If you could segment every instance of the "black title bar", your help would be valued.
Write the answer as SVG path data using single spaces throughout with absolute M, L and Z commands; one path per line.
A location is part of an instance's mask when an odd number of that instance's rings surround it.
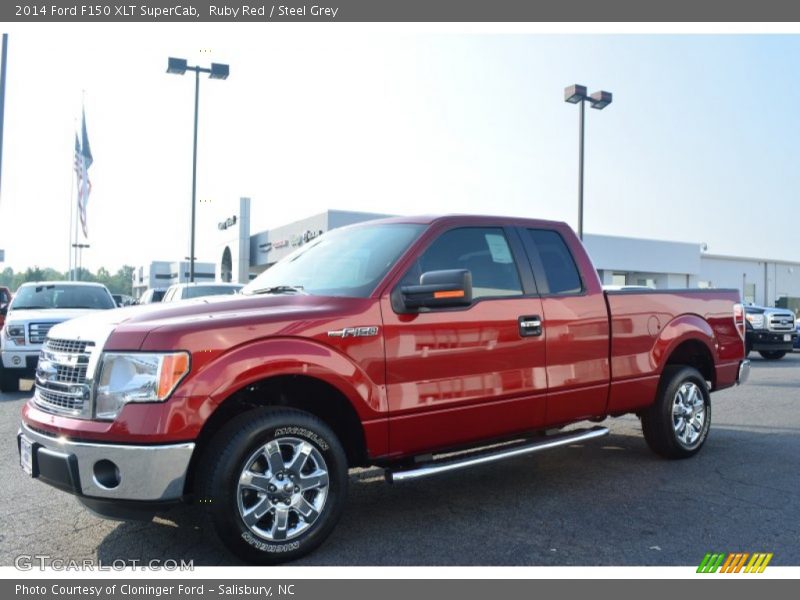
M 320 22 L 765 22 L 800 21 L 800 3 L 793 0 L 662 0 L 354 0 L 323 0 L 316 2 L 289 0 L 277 2 L 230 0 L 226 1 L 196 0 L 147 0 L 143 2 L 94 0 L 85 2 L 74 0 L 4 0 L 0 5 L 0 20 L 7 23 L 22 22 Z

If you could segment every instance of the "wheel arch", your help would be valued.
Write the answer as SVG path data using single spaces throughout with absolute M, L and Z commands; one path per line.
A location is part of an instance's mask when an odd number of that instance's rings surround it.
M 205 452 L 218 432 L 231 420 L 248 411 L 261 407 L 292 408 L 304 411 L 317 417 L 328 425 L 336 435 L 343 447 L 350 467 L 368 465 L 368 447 L 364 427 L 352 403 L 343 392 L 325 380 L 310 376 L 294 374 L 276 374 L 251 383 L 235 391 L 219 404 L 206 420 L 195 442 L 195 448 L 189 465 L 184 490 L 188 495 L 195 489 L 195 476 L 205 457 Z
M 678 317 L 672 320 L 661 332 L 653 350 L 653 358 L 658 366 L 659 375 L 663 376 L 665 369 L 669 366 L 678 366 L 683 365 L 693 367 L 699 371 L 706 381 L 710 382 L 712 390 L 716 385 L 716 366 L 717 361 L 716 340 L 713 330 L 707 321 L 700 316 L 691 314 Z

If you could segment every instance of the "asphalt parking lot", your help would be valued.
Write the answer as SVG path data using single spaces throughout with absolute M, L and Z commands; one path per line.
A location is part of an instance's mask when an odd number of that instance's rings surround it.
M 601 440 L 433 478 L 388 486 L 378 472 L 353 473 L 349 504 L 338 527 L 321 549 L 295 564 L 320 565 L 697 565 L 706 552 L 774 552 L 773 565 L 800 565 L 800 378 L 800 352 L 776 362 L 767 362 L 754 355 L 750 383 L 712 396 L 712 431 L 703 451 L 691 460 L 672 462 L 655 457 L 646 447 L 635 416 L 607 420 L 612 435 Z M 63 559 L 138 560 L 193 559 L 196 566 L 239 564 L 216 541 L 193 508 L 181 508 L 149 523 L 118 523 L 94 517 L 69 496 L 26 477 L 19 467 L 15 439 L 19 411 L 28 393 L 0 395 L 0 477 L 3 483 L 0 511 L 0 565 L 13 565 L 15 556 L 35 553 Z

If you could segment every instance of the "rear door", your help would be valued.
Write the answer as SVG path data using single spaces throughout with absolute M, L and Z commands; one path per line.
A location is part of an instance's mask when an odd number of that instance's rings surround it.
M 515 231 L 497 227 L 453 227 L 439 232 L 410 268 L 394 286 L 419 283 L 421 273 L 449 269 L 469 269 L 473 280 L 473 304 L 466 308 L 449 308 L 411 314 L 396 314 L 392 307 L 389 290 L 381 300 L 386 348 L 387 390 L 390 413 L 390 447 L 393 454 L 408 454 L 531 429 L 543 424 L 545 415 L 546 374 L 544 337 L 532 327 L 521 331 L 520 318 L 531 322 L 542 315 L 542 304 L 536 293 L 524 249 Z
M 577 265 L 573 251 L 561 233 L 552 229 L 521 228 L 519 232 L 526 248 L 541 297 L 547 359 L 548 392 L 546 418 L 547 425 L 557 425 L 605 414 L 610 380 L 609 353 L 610 331 L 606 301 L 598 281 L 586 281 Z

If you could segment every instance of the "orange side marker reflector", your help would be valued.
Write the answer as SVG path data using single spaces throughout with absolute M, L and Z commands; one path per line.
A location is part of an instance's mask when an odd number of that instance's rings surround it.
M 446 291 L 434 292 L 434 299 L 455 298 L 461 298 L 465 296 L 464 290 L 455 290 L 453 291 Z

